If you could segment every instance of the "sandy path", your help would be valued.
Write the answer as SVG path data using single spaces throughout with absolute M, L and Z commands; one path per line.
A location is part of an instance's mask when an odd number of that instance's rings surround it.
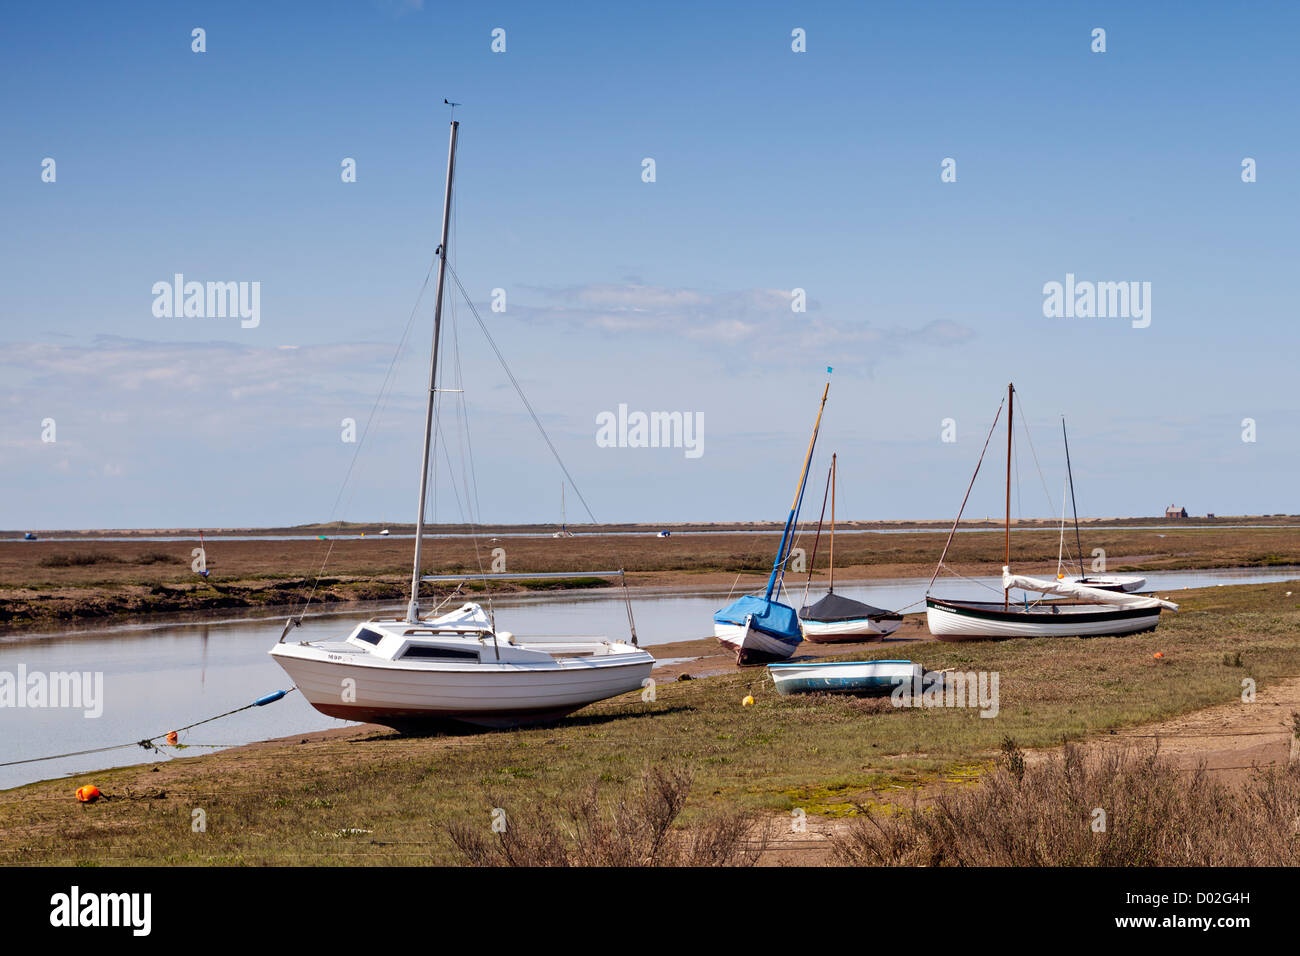
M 1292 713 L 1300 713 L 1300 676 L 1279 681 L 1258 693 L 1253 704 L 1236 701 L 1162 721 L 1088 739 L 1081 744 L 1086 748 L 1158 748 L 1160 755 L 1181 769 L 1191 771 L 1203 763 L 1211 776 L 1233 784 L 1244 782 L 1255 769 L 1279 765 L 1293 759 L 1300 760 L 1300 742 L 1293 742 Z M 830 838 L 843 822 L 832 818 L 807 816 L 805 832 L 795 832 L 790 814 L 782 813 L 769 816 L 769 847 L 759 861 L 762 866 L 818 866 L 831 864 Z M 1061 749 L 1026 751 L 1026 761 L 1039 764 Z
M 1219 705 L 1164 721 L 1089 739 L 1084 746 L 1095 748 L 1134 747 L 1145 750 L 1155 746 L 1161 755 L 1182 769 L 1191 770 L 1203 762 L 1211 775 L 1235 783 L 1245 780 L 1253 769 L 1282 764 L 1292 758 L 1292 714 L 1300 712 L 1300 676 L 1282 680 L 1260 692 L 1253 703 L 1236 702 Z M 1046 751 L 1027 755 L 1027 759 L 1042 760 Z

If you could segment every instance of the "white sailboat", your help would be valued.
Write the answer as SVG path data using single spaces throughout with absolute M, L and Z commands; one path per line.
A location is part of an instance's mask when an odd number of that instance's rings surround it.
M 556 532 L 551 536 L 554 538 L 568 538 L 576 536 L 567 529 L 567 516 L 565 502 L 565 487 L 563 481 L 561 487 L 562 493 L 562 521 L 560 530 Z
M 438 356 L 458 122 L 452 120 L 438 266 L 433 343 L 427 401 L 410 600 L 404 617 L 378 618 L 356 626 L 342 641 L 283 642 L 294 621 L 290 620 L 271 654 L 317 711 L 343 719 L 374 722 L 404 730 L 447 720 L 485 726 L 511 726 L 561 717 L 591 703 L 639 689 L 650 673 L 654 658 L 638 647 L 629 604 L 630 643 L 596 637 L 552 638 L 525 641 L 495 627 L 492 617 L 476 603 L 465 603 L 453 612 L 422 618 L 419 586 L 423 582 L 466 579 L 467 575 L 421 576 L 421 561 L 437 383 Z M 574 577 L 572 572 L 540 574 L 481 574 L 477 579 Z M 621 572 L 581 572 L 609 576 Z
M 1177 604 L 1154 597 L 1104 590 L 1059 579 L 1051 581 L 1010 573 L 1010 485 L 1015 389 L 1008 385 L 1007 481 L 1002 601 L 943 600 L 926 595 L 927 621 L 931 633 L 943 641 L 1055 636 L 1116 636 L 1152 630 L 1158 625 L 1162 609 L 1177 610 Z M 1010 601 L 1012 588 L 1075 599 L 1071 602 L 1034 600 Z M 964 500 L 930 583 L 932 587 L 945 558 L 965 506 Z

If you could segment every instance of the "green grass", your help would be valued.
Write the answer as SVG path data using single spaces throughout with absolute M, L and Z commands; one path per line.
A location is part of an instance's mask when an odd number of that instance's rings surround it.
M 829 696 L 779 697 L 762 670 L 659 685 L 653 704 L 632 695 L 589 708 L 559 725 L 515 731 L 418 738 L 379 734 L 368 739 L 285 745 L 174 761 L 158 770 L 137 766 L 37 784 L 0 794 L 0 863 L 442 863 L 455 861 L 446 828 L 457 821 L 489 823 L 489 795 L 527 805 L 566 800 L 597 780 L 617 787 L 634 784 L 648 765 L 680 768 L 694 775 L 690 799 L 681 819 L 686 825 L 725 811 L 807 812 L 841 817 L 924 785 L 961 785 L 978 779 L 1008 736 L 1027 748 L 1046 747 L 1239 699 L 1244 675 L 1266 688 L 1279 678 L 1300 674 L 1300 612 L 1285 583 L 1185 592 L 1181 610 L 1151 634 L 1106 639 L 1049 639 L 914 646 L 907 653 L 927 667 L 1000 672 L 1000 716 L 985 720 L 976 710 L 898 709 L 878 701 Z M 77 806 L 71 792 L 83 782 L 95 782 L 111 799 L 92 806 Z M 193 807 L 207 810 L 208 832 L 190 832 Z M 848 659 L 897 658 L 898 648 L 882 647 Z M 740 706 L 747 693 L 755 697 L 754 707 Z

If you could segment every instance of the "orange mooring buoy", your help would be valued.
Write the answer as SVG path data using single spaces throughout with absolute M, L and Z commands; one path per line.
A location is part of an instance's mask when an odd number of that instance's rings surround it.
M 179 740 L 177 731 L 171 731 L 166 736 L 166 741 L 169 745 L 176 746 Z
M 94 785 L 85 785 L 77 789 L 76 793 L 77 801 L 85 803 L 94 802 L 101 795 L 101 791 Z

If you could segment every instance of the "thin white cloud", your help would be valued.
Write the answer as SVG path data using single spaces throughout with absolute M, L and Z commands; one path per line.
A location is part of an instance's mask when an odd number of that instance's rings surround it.
M 877 357 L 906 348 L 953 346 L 970 340 L 975 332 L 952 320 L 936 319 L 918 326 L 886 325 L 862 319 L 832 316 L 816 299 L 808 299 L 806 312 L 793 313 L 791 290 L 762 288 L 718 293 L 629 282 L 602 283 L 556 289 L 534 289 L 546 302 L 541 305 L 512 306 L 513 315 L 532 321 L 562 322 L 616 336 L 637 335 L 671 335 L 700 343 L 742 348 L 757 362 L 787 361 L 791 353 L 822 356 L 853 349 L 867 349 L 863 364 L 869 364 Z

